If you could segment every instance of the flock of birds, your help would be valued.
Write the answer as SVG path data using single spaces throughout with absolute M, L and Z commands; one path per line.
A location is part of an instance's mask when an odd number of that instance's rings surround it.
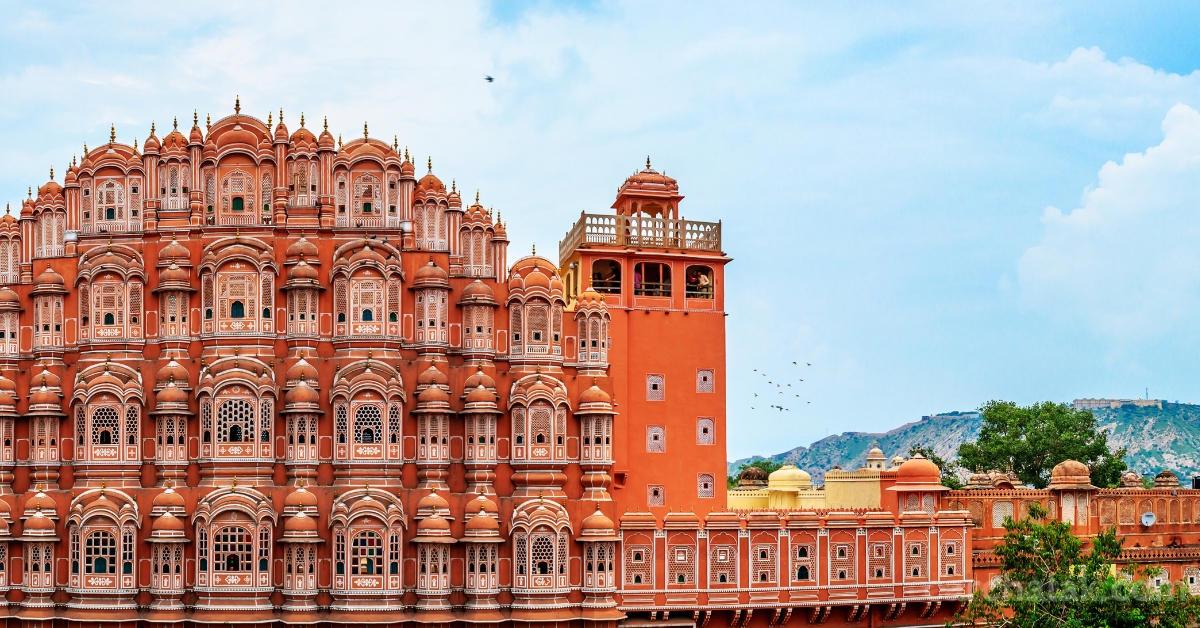
M 782 401 L 788 401 L 786 395 L 791 393 L 795 399 L 800 399 L 802 395 L 796 394 L 797 390 L 786 391 L 785 388 L 793 388 L 793 383 L 781 381 L 773 381 L 778 378 L 770 376 L 764 372 L 760 372 L 756 369 L 752 370 L 765 379 L 769 389 L 772 385 L 776 390 L 772 392 L 785 397 L 780 403 L 771 403 L 768 407 L 783 413 L 785 411 L 790 412 L 790 408 L 782 405 Z M 773 399 L 768 391 L 761 396 L 765 402 Z M 754 398 L 759 398 L 760 394 L 757 392 L 753 392 Z M 812 367 L 811 363 L 806 362 L 804 367 Z M 794 361 L 791 363 L 799 368 L 798 362 Z M 804 382 L 803 378 L 797 377 L 798 382 Z M 750 409 L 755 411 L 755 406 L 751 406 Z M 804 402 L 810 404 L 811 401 Z

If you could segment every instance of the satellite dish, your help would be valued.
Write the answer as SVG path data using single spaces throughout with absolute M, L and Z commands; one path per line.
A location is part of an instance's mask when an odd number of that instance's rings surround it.
M 1156 521 L 1156 515 L 1152 512 L 1146 512 L 1141 515 L 1141 522 L 1143 526 L 1148 527 L 1153 526 Z

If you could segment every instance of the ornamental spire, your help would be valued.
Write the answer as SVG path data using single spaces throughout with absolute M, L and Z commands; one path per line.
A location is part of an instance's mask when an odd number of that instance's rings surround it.
M 111 146 L 114 142 L 115 144 L 115 124 L 110 124 L 110 144 Z
M 301 114 L 300 120 L 300 124 L 301 128 L 303 128 L 305 124 L 305 116 L 303 111 Z
M 368 124 L 365 120 L 364 123 L 364 140 L 365 140 L 369 138 L 368 129 Z
M 235 114 L 240 115 L 240 95 L 236 95 L 238 96 L 235 96 Z

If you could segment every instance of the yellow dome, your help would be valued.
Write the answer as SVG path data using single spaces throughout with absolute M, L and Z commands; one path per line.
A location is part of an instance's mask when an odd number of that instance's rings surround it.
M 771 473 L 768 477 L 768 488 L 777 490 L 800 489 L 806 490 L 811 489 L 812 483 L 810 474 L 800 469 L 793 465 L 784 465 L 779 469 Z

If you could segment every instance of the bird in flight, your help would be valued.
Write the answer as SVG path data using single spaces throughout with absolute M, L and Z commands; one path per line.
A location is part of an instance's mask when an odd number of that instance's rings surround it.
M 485 75 L 484 77 L 485 81 L 489 83 L 493 83 L 495 78 L 489 75 Z
M 811 366 L 811 363 L 806 363 L 807 366 Z

